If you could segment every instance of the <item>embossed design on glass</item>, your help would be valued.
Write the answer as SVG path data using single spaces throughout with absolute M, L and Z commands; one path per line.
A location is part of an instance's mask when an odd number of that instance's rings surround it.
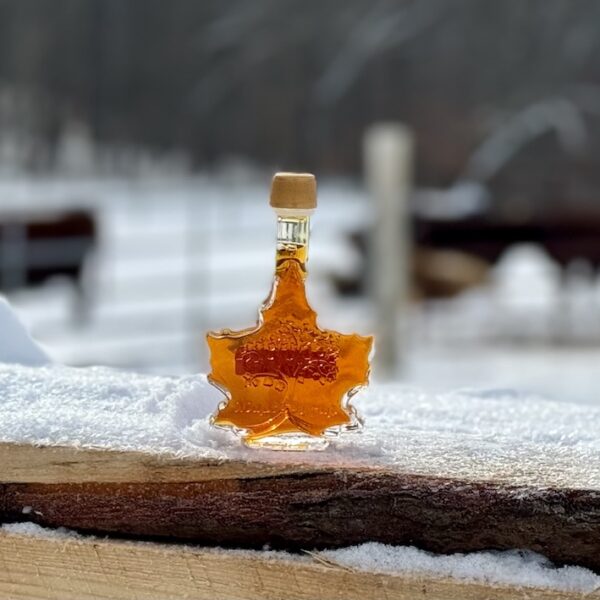
M 213 418 L 214 425 L 231 428 L 240 433 L 247 445 L 286 449 L 320 448 L 328 444 L 325 435 L 360 428 L 361 422 L 349 399 L 361 387 L 368 384 L 369 360 L 373 339 L 353 334 L 347 335 L 319 328 L 316 314 L 307 301 L 305 287 L 310 207 L 278 207 L 272 191 L 271 203 L 278 213 L 278 233 L 276 271 L 271 294 L 261 308 L 257 326 L 241 331 L 224 330 L 208 333 L 207 338 L 211 354 L 211 373 L 208 379 L 226 394 L 227 400 L 222 403 Z M 311 177 L 303 174 L 279 174 L 274 178 Z

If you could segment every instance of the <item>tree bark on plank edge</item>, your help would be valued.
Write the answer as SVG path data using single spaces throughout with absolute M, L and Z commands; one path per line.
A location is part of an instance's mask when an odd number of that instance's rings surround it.
M 265 545 L 292 550 L 342 546 L 372 541 L 415 546 L 439 553 L 466 552 L 490 549 L 529 549 L 542 553 L 554 562 L 576 564 L 600 571 L 600 495 L 597 490 L 548 489 L 464 481 L 366 470 L 341 469 L 332 472 L 285 474 L 273 476 L 193 482 L 121 483 L 7 483 L 0 486 L 0 517 L 2 521 L 32 521 L 48 527 L 62 526 L 80 531 L 139 538 L 153 538 L 228 546 L 260 548 Z

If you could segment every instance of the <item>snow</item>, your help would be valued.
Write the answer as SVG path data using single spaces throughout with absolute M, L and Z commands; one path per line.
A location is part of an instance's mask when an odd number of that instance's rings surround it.
M 584 262 L 574 262 L 565 272 L 538 246 L 522 243 L 508 250 L 491 272 L 488 285 L 471 290 L 455 298 L 442 301 L 430 301 L 415 309 L 411 316 L 410 337 L 401 372 L 403 382 L 426 387 L 430 392 L 466 386 L 504 387 L 530 391 L 556 401 L 600 406 L 600 371 L 597 367 L 600 356 L 600 283 L 591 267 Z
M 585 568 L 572 566 L 556 567 L 543 556 L 529 551 L 510 551 L 478 552 L 463 554 L 441 555 L 426 552 L 413 547 L 384 545 L 379 543 L 368 543 L 343 549 L 309 552 L 300 555 L 279 551 L 228 550 L 217 548 L 202 548 L 203 553 L 224 554 L 260 560 L 326 564 L 330 567 L 391 575 L 436 578 L 452 578 L 460 581 L 531 588 L 551 589 L 570 592 L 590 593 L 600 588 L 600 576 Z M 5 534 L 32 537 L 63 542 L 75 541 L 79 543 L 94 542 L 99 538 L 79 534 L 64 528 L 52 529 L 43 528 L 33 523 L 4 524 L 0 529 Z M 179 551 L 194 553 L 199 549 L 192 546 L 177 545 Z M 123 542 L 127 544 L 143 545 L 164 548 L 153 542 Z
M 326 451 L 308 454 L 245 449 L 233 434 L 209 426 L 209 418 L 223 396 L 208 383 L 204 374 L 179 377 L 137 374 L 99 367 L 79 368 L 51 365 L 39 368 L 0 364 L 0 441 L 7 442 L 129 450 L 203 458 L 257 460 L 293 464 L 307 462 L 324 465 L 363 464 L 429 476 L 452 477 L 469 481 L 508 481 L 515 485 L 556 486 L 584 489 L 600 488 L 600 409 L 552 402 L 510 390 L 465 390 L 448 393 L 433 393 L 399 385 L 374 385 L 358 394 L 353 401 L 368 423 L 363 433 L 334 438 Z
M 97 248 L 85 266 L 84 277 L 89 294 L 86 320 L 73 319 L 74 291 L 65 279 L 55 278 L 40 287 L 12 292 L 9 298 L 35 337 L 49 347 L 58 363 L 82 365 L 102 364 L 149 372 L 190 373 L 207 364 L 207 348 L 199 341 L 203 331 L 225 327 L 242 328 L 254 323 L 259 305 L 269 292 L 274 265 L 275 215 L 268 205 L 268 188 L 271 172 L 265 172 L 252 179 L 234 180 L 229 176 L 204 175 L 176 178 L 37 178 L 0 180 L 0 197 L 6 200 L 0 210 L 46 213 L 53 210 L 84 209 L 93 213 L 98 232 Z M 369 220 L 370 211 L 364 195 L 355 186 L 333 180 L 319 181 L 320 206 L 313 219 L 309 286 L 311 296 L 318 306 L 331 306 L 333 313 L 340 312 L 340 305 L 332 307 L 333 288 L 329 274 L 352 275 L 364 259 L 346 236 Z
M 585 568 L 570 566 L 557 568 L 544 557 L 536 553 L 517 550 L 497 552 L 478 552 L 463 554 L 442 555 L 430 553 L 413 547 L 397 547 L 376 543 L 368 543 L 357 546 L 321 552 L 321 556 L 335 563 L 348 568 L 373 572 L 391 574 L 408 574 L 440 578 L 449 577 L 454 579 L 492 584 L 555 589 L 563 591 L 584 592 L 591 592 L 600 588 L 600 576 Z
M 3 524 L 0 528 L 0 530 L 6 533 L 28 537 L 33 537 L 45 539 L 49 539 L 71 541 L 77 539 L 84 539 L 86 537 L 74 531 L 61 527 L 52 529 L 42 527 L 34 523 L 28 522 L 22 523 L 15 523 Z M 89 539 L 93 539 L 90 535 Z
M 43 349 L 33 340 L 8 303 L 4 298 L 0 297 L 0 362 L 11 362 L 29 365 L 41 365 L 49 362 L 49 358 Z
M 492 345 L 467 344 L 461 345 L 419 348 L 413 350 L 407 360 L 403 380 L 407 384 L 426 387 L 429 391 L 437 392 L 465 387 L 514 389 L 564 403 L 574 403 L 599 407 L 600 398 L 596 391 L 600 388 L 600 352 L 594 347 L 567 348 L 559 346 L 546 348 L 501 344 Z
M 209 367 L 203 331 L 224 327 L 241 328 L 251 325 L 272 281 L 274 218 L 267 204 L 269 172 L 238 179 L 223 177 L 205 174 L 187 177 L 123 179 L 115 178 L 6 178 L 0 181 L 1 210 L 43 211 L 87 207 L 96 214 L 99 234 L 98 247 L 88 269 L 91 297 L 87 322 L 71 318 L 75 294 L 67 282 L 56 279 L 39 288 L 11 293 L 10 300 L 36 339 L 43 342 L 57 362 L 78 365 L 103 364 L 145 372 L 189 374 Z M 563 278 L 557 264 L 534 245 L 512 247 L 492 271 L 489 284 L 450 300 L 420 303 L 406 319 L 402 337 L 405 351 L 397 372 L 402 381 L 437 392 L 467 385 L 525 389 L 558 401 L 600 405 L 600 368 L 600 283 L 592 271 L 578 268 Z M 311 237 L 309 295 L 324 327 L 367 334 L 374 332 L 373 310 L 366 298 L 342 298 L 335 293 L 328 274 L 351 275 L 360 268 L 363 258 L 346 238 L 350 232 L 363 228 L 372 215 L 366 194 L 352 181 L 320 179 L 320 206 L 314 217 Z

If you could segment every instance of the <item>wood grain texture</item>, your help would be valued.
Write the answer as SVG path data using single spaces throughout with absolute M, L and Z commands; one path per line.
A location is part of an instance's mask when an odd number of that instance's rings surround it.
M 396 576 L 360 572 L 307 557 L 300 561 L 277 558 L 270 559 L 238 553 L 226 553 L 151 543 L 142 544 L 105 540 L 70 540 L 28 537 L 0 532 L 0 597 L 12 600 L 158 600 L 185 599 L 192 600 L 285 600 L 413 600 L 420 597 L 429 600 L 574 600 L 599 600 L 600 593 L 584 594 L 528 588 L 518 588 L 413 576 Z
M 22 445 L 0 442 L 0 482 L 44 483 L 121 482 L 125 483 L 140 482 L 184 482 L 264 476 L 303 472 L 331 471 L 333 467 L 305 464 L 284 465 L 275 463 L 181 458 L 163 454 L 154 454 L 71 447 Z
M 302 549 L 342 546 L 370 541 L 415 545 L 430 551 L 445 553 L 495 549 L 525 548 L 539 552 L 558 563 L 578 564 L 600 571 L 600 493 L 596 490 L 541 488 L 415 475 L 349 465 L 334 467 L 233 461 L 213 462 L 129 453 L 3 445 L 0 449 L 0 522 L 29 520 L 50 527 L 62 526 L 82 531 L 141 538 L 156 538 L 253 548 L 268 544 L 275 548 Z

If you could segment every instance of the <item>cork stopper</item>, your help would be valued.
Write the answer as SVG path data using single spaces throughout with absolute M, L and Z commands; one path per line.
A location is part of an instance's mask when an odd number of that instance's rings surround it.
M 270 198 L 270 205 L 275 208 L 292 209 L 312 209 L 316 208 L 317 204 L 316 180 L 313 174 L 307 173 L 295 173 L 279 172 L 274 175 L 272 182 Z

